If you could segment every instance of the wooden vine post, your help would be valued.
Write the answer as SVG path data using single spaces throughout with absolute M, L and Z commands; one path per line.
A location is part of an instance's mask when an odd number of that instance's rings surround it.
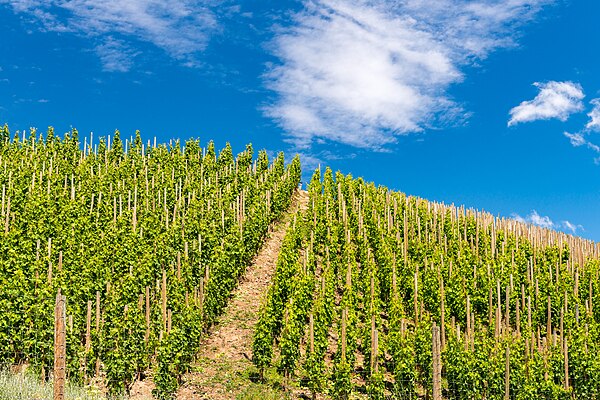
M 91 321 L 92 305 L 92 301 L 88 299 L 87 307 L 86 322 L 86 326 L 85 347 L 85 352 L 89 352 L 91 348 Z
M 146 322 L 145 343 L 147 343 L 149 339 L 150 333 L 150 321 L 151 323 L 150 316 L 150 290 L 149 286 L 146 286 L 145 291 L 145 318 Z
M 471 311 L 470 298 L 471 297 L 467 296 L 466 307 L 466 317 L 465 346 L 465 350 L 468 350 L 470 342 L 471 328 Z
M 445 321 L 445 300 L 444 281 L 442 276 L 441 278 L 441 282 L 440 287 L 441 293 L 440 298 L 441 296 L 441 319 L 441 349 L 439 350 L 444 350 L 446 343 Z
M 87 381 L 87 356 L 91 348 L 91 321 L 92 305 L 92 301 L 88 300 L 87 306 L 86 323 L 85 347 L 85 354 L 83 360 L 84 380 Z
M 341 356 L 343 361 L 345 362 L 346 360 L 347 335 L 347 323 L 348 307 L 346 307 L 342 312 L 341 333 L 342 337 L 341 344 Z
M 521 336 L 520 325 L 520 310 L 521 304 L 520 306 L 520 301 L 519 297 L 517 297 L 516 312 L 515 323 L 516 327 L 516 331 L 517 337 L 520 337 Z
M 505 358 L 505 394 L 504 399 L 506 400 L 510 400 L 510 348 L 507 344 Z
M 550 339 L 552 333 L 551 322 L 551 297 L 547 295 L 547 330 L 546 334 L 547 340 L 551 340 Z
M 161 298 L 161 304 L 162 324 L 162 328 L 160 334 L 160 340 L 162 340 L 164 334 L 167 329 L 167 316 L 168 318 L 167 311 L 167 279 L 166 272 L 163 268 L 162 275 Z
M 440 333 L 440 329 L 435 323 L 432 328 L 433 332 L 432 337 L 433 373 L 433 400 L 442 400 L 441 375 L 441 352 Z
M 564 384 L 565 390 L 569 391 L 569 366 L 568 347 L 568 343 L 565 337 L 564 346 L 564 359 L 565 377 Z
M 370 365 L 370 369 L 371 375 L 377 372 L 378 367 L 377 366 L 378 341 L 376 326 L 375 314 L 371 316 L 371 350 Z
M 310 355 L 314 354 L 314 320 L 313 313 L 310 313 L 309 318 L 309 337 Z
M 419 306 L 418 305 L 418 267 L 417 265 L 416 270 L 414 276 L 414 290 L 413 294 L 414 310 L 414 320 L 416 326 L 418 323 Z
M 54 354 L 54 400 L 65 400 L 66 365 L 66 298 L 61 293 L 60 287 L 56 295 L 55 313 Z
M 100 334 L 101 309 L 100 300 L 100 292 L 96 290 L 96 323 L 95 327 L 96 331 L 96 334 Z M 100 373 L 100 358 L 98 355 L 96 358 L 95 376 L 98 377 Z

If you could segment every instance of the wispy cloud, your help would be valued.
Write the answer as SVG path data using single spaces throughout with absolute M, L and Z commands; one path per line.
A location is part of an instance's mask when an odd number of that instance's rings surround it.
M 575 233 L 578 231 L 580 231 L 584 230 L 582 225 L 576 225 L 572 223 L 569 221 L 562 221 L 561 224 L 564 230 L 566 230 L 574 234 Z
M 22 13 L 31 17 L 42 25 L 43 29 L 50 31 L 69 32 L 93 38 L 97 41 L 97 52 L 104 64 L 104 69 L 108 71 L 127 71 L 134 63 L 126 60 L 133 54 L 131 42 L 138 41 L 148 42 L 162 49 L 172 57 L 187 65 L 195 64 L 199 53 L 205 49 L 211 35 L 218 27 L 217 19 L 210 7 L 209 0 L 173 0 L 166 2 L 155 0 L 52 0 L 44 2 L 38 2 L 30 0 L 0 0 L 0 4 L 9 4 L 16 13 Z M 123 64 L 116 63 L 117 60 L 126 62 Z
M 449 86 L 463 80 L 462 66 L 474 64 L 495 49 L 515 45 L 516 28 L 532 19 L 547 0 L 496 0 L 492 1 L 442 0 L 435 1 L 417 0 L 394 1 L 372 0 L 304 0 L 305 9 L 295 16 L 292 26 L 281 31 L 273 42 L 274 53 L 281 60 L 266 73 L 267 86 L 275 92 L 277 98 L 265 110 L 266 114 L 276 120 L 288 133 L 290 141 L 300 148 L 308 148 L 315 139 L 323 139 L 376 150 L 396 141 L 396 136 L 455 122 L 465 117 L 465 111 L 446 93 Z
M 351 160 L 356 158 L 357 154 L 353 152 L 344 151 L 343 153 L 329 150 L 317 150 L 319 151 L 301 152 L 303 151 L 298 152 L 302 160 L 303 169 L 305 169 L 311 173 L 320 165 L 329 165 L 332 161 L 341 160 Z
M 544 228 L 562 230 L 574 234 L 579 231 L 583 231 L 584 229 L 582 225 L 574 224 L 569 221 L 565 220 L 558 223 L 553 222 L 549 216 L 541 216 L 536 210 L 532 210 L 528 216 L 522 217 L 521 215 L 514 213 L 510 216 L 516 220 L 523 223 L 527 223 L 542 227 Z
M 590 119 L 584 128 L 580 131 L 575 133 L 563 132 L 563 135 L 568 138 L 571 144 L 575 147 L 579 147 L 584 146 L 589 149 L 600 155 L 600 146 L 587 139 L 588 135 L 592 132 L 600 132 L 600 98 L 597 98 L 590 101 L 593 107 L 591 111 L 587 114 L 590 118 Z M 600 166 L 600 156 L 599 156 L 594 158 L 594 162 Z
M 518 123 L 549 119 L 558 119 L 562 121 L 566 121 L 570 115 L 576 112 L 582 111 L 584 107 L 582 100 L 585 96 L 581 85 L 569 81 L 563 82 L 552 81 L 545 83 L 537 82 L 533 85 L 539 88 L 539 94 L 532 100 L 528 101 L 524 101 L 519 105 L 510 110 L 511 119 L 507 122 L 509 127 Z
M 525 217 L 520 216 L 519 214 L 512 214 L 512 217 L 518 221 L 524 223 L 528 223 L 545 228 L 553 228 L 554 224 L 552 220 L 547 216 L 540 216 L 535 209 L 530 214 Z
M 128 72 L 133 65 L 133 61 L 137 53 L 123 42 L 116 40 L 109 36 L 102 44 L 96 47 L 96 52 L 102 63 L 104 71 L 111 72 Z
M 571 144 L 575 147 L 578 147 L 586 144 L 587 142 L 586 140 L 581 133 L 570 133 L 565 131 L 563 134 L 569 139 Z
M 531 214 L 528 216 L 529 220 L 532 224 L 546 228 L 551 228 L 555 225 L 554 224 L 551 219 L 547 216 L 540 216 L 534 209 Z
M 585 146 L 591 149 L 597 153 L 600 153 L 600 146 L 597 145 L 591 142 L 584 137 L 584 133 L 580 132 L 574 133 L 572 134 L 568 132 L 563 133 L 568 139 L 569 137 L 570 142 L 574 147 Z
M 586 129 L 593 131 L 600 131 L 600 98 L 592 99 L 590 103 L 593 105 L 593 110 L 587 115 L 590 117 L 590 121 L 586 125 Z

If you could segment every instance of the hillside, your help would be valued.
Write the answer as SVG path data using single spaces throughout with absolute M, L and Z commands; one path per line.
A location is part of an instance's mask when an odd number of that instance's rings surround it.
M 0 365 L 13 370 L 26 369 L 39 380 L 51 382 L 54 363 L 54 307 L 58 292 L 66 297 L 66 367 L 68 383 L 97 388 L 103 395 L 169 399 L 338 398 L 408 399 L 427 398 L 593 399 L 600 397 L 600 306 L 600 245 L 588 240 L 474 210 L 428 201 L 325 169 L 315 171 L 306 192 L 297 190 L 302 172 L 298 156 L 286 163 L 282 153 L 271 161 L 264 150 L 255 155 L 251 145 L 235 157 L 229 145 L 217 153 L 212 142 L 203 148 L 197 140 L 157 145 L 143 141 L 140 135 L 122 142 L 119 134 L 97 143 L 81 143 L 75 130 L 60 139 L 51 131 L 11 139 L 7 126 L 0 130 L 0 184 L 2 188 L 0 215 Z
M 438 398 L 593 399 L 600 395 L 598 351 L 599 291 L 599 245 L 576 237 L 471 210 L 426 201 L 326 170 L 323 175 L 317 170 L 309 186 L 309 207 L 288 230 L 267 300 L 263 304 L 253 343 L 253 360 L 261 375 L 269 379 L 279 374 L 284 389 L 292 393 L 300 389 L 314 398 L 324 393 L 333 398 Z
M 128 393 L 135 382 L 151 372 L 158 397 L 171 397 L 196 354 L 204 334 L 222 312 L 239 279 L 265 239 L 269 227 L 287 208 L 300 180 L 300 165 L 297 157 L 286 166 L 281 153 L 272 162 L 262 150 L 255 159 L 252 147 L 234 157 L 229 145 L 217 153 L 212 143 L 203 149 L 197 140 L 158 146 L 144 143 L 139 135 L 123 143 L 118 134 L 93 146 L 81 143 L 75 130 L 60 138 L 50 129 L 43 137 L 33 130 L 28 137 L 10 139 L 8 127 L 0 131 L 0 184 L 2 191 L 0 214 L 0 282 L 0 364 L 6 366 L 25 365 L 43 380 L 49 379 L 54 363 L 54 306 L 58 290 L 66 297 L 66 368 L 68 381 L 99 385 L 111 393 Z

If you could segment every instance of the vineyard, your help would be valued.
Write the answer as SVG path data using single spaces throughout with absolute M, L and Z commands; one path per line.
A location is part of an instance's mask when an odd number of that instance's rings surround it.
M 560 233 L 473 211 L 426 201 L 389 190 L 327 169 L 322 176 L 317 169 L 309 185 L 309 209 L 299 214 L 287 231 L 275 274 L 255 330 L 252 360 L 263 376 L 274 368 L 289 392 L 299 386 L 311 391 L 312 397 L 393 399 L 600 399 L 599 320 L 600 316 L 599 247 L 594 243 Z
M 278 218 L 287 208 L 300 180 L 300 165 L 297 157 L 286 166 L 282 153 L 271 162 L 262 150 L 255 159 L 251 145 L 235 157 L 229 144 L 217 154 L 211 141 L 205 149 L 196 140 L 166 145 L 144 143 L 139 134 L 123 143 L 118 132 L 111 138 L 81 142 L 75 129 L 60 139 L 50 128 L 44 136 L 35 131 L 12 137 L 7 126 L 0 128 L 0 184 L 2 188 L 0 216 L 0 363 L 4 366 L 27 365 L 47 381 L 54 364 L 54 306 L 58 291 L 66 300 L 66 368 L 68 381 L 101 381 L 111 393 L 127 393 L 135 380 L 143 379 L 146 371 L 152 371 L 156 398 L 170 398 L 197 352 L 200 339 L 224 308 L 230 293 L 264 239 L 270 223 Z
M 600 399 L 600 246 L 594 242 L 469 209 L 424 200 L 327 170 L 317 169 L 308 184 L 308 202 L 302 207 L 290 207 L 302 177 L 299 156 L 286 163 L 282 152 L 271 161 L 264 150 L 255 155 L 251 145 L 235 157 L 229 145 L 217 152 L 212 142 L 203 148 L 197 140 L 164 144 L 144 142 L 139 133 L 123 142 L 118 131 L 112 137 L 80 140 L 76 129 L 59 138 L 53 131 L 11 134 L 6 126 L 0 129 L 0 359 L 2 371 L 23 365 L 43 382 L 57 381 L 55 347 L 65 348 L 66 381 L 100 385 L 111 396 L 127 396 L 135 382 L 152 379 L 155 399 L 173 399 L 201 350 L 202 341 L 218 322 L 237 286 L 278 220 L 282 230 L 264 296 L 243 297 L 257 313 L 249 330 L 248 357 L 254 366 L 247 376 L 284 397 L 402 399 Z M 65 303 L 64 342 L 56 342 L 55 306 Z M 236 318 L 229 318 L 230 328 L 235 329 Z

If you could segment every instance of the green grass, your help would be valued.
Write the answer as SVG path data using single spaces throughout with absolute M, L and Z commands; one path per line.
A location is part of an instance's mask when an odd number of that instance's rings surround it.
M 235 398 L 238 400 L 278 400 L 290 398 L 291 400 L 291 396 L 285 395 L 282 391 L 274 389 L 268 386 L 269 385 L 251 383 L 243 389 L 243 391 Z
M 0 370 L 0 400 L 53 400 L 53 387 L 51 382 L 42 382 L 38 377 L 26 372 L 17 374 L 4 370 Z M 106 400 L 105 396 L 97 390 L 76 385 L 67 384 L 65 396 L 65 400 Z
M 279 400 L 296 398 L 289 392 L 284 391 L 283 387 L 283 383 L 281 375 L 277 373 L 275 367 L 267 368 L 264 372 L 264 379 L 260 381 L 258 371 L 253 365 L 243 372 L 238 381 L 239 386 L 243 388 L 241 392 L 236 396 L 236 400 Z M 296 382 L 289 382 L 293 385 L 288 389 L 297 389 Z

